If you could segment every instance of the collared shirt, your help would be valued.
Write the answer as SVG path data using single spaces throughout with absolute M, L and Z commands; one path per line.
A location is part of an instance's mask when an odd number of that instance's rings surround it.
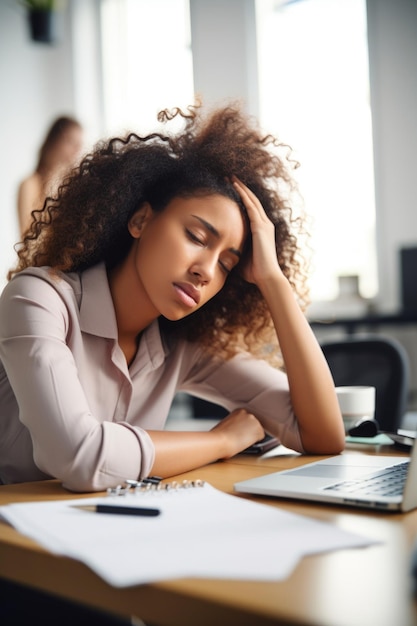
M 284 373 L 247 354 L 241 354 L 225 362 L 204 353 L 198 345 L 183 340 L 166 342 L 161 336 L 157 319 L 143 332 L 136 356 L 129 368 L 119 344 L 115 313 L 104 264 L 99 264 L 82 273 L 52 275 L 47 268 L 30 268 L 16 275 L 3 290 L 0 300 L 0 482 L 7 483 L 38 480 L 53 477 L 60 479 L 67 488 L 76 491 L 101 490 L 130 478 L 140 478 L 148 475 L 153 465 L 155 452 L 147 430 L 163 430 L 176 391 L 184 391 L 222 405 L 231 411 L 242 406 L 255 414 L 268 432 L 275 434 L 288 448 L 303 451 L 297 423 L 291 406 L 287 378 Z

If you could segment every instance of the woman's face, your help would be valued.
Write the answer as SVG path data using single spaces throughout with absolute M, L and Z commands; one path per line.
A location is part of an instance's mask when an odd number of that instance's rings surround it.
M 221 290 L 229 274 L 240 260 L 247 229 L 240 209 L 235 201 L 218 194 L 185 198 L 178 197 L 172 200 L 162 212 L 156 214 L 148 204 L 135 214 L 129 223 L 130 231 L 135 240 L 130 257 L 134 259 L 134 272 L 143 291 L 157 315 L 162 315 L 171 320 L 178 320 L 200 308 Z

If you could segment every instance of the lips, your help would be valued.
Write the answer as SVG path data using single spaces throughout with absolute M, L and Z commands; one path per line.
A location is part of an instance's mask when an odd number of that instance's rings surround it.
M 200 301 L 200 294 L 199 290 L 195 288 L 192 284 L 188 283 L 174 283 L 174 286 L 180 295 L 184 293 L 188 301 L 190 298 L 194 304 L 198 305 Z

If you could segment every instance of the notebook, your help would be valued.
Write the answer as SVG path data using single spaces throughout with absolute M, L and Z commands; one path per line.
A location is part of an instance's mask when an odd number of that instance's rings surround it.
M 417 508 L 417 445 L 415 441 L 410 457 L 400 457 L 377 455 L 353 454 L 343 454 L 307 464 L 298 468 L 277 472 L 239 482 L 234 485 L 235 492 L 330 503 L 384 510 L 393 510 L 405 512 Z

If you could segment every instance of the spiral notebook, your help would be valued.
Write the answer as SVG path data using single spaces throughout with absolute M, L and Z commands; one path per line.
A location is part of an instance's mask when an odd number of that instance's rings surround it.
M 304 555 L 350 548 L 363 548 L 378 542 L 373 539 L 348 532 L 335 526 L 293 514 L 265 504 L 260 504 L 239 496 L 224 493 L 201 481 L 186 481 L 182 483 L 128 485 L 114 489 L 108 496 L 55 501 L 16 503 L 0 507 L 0 517 L 50 551 L 82 561 L 112 586 L 122 587 L 182 577 L 224 578 L 258 580 L 278 580 L 286 578 Z M 159 514 L 153 517 L 125 515 L 100 514 L 82 510 L 78 506 L 93 506 L 110 503 L 122 507 L 150 507 L 158 510 Z

